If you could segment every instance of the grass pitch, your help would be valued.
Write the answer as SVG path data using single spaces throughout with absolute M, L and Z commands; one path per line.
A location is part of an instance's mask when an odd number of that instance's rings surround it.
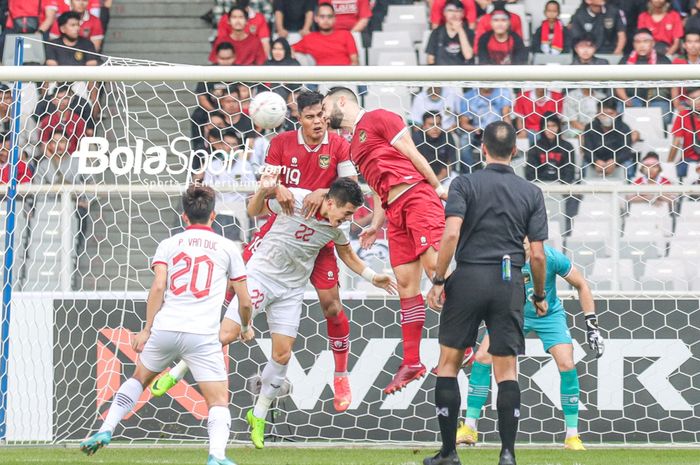
M 36 464 L 45 465 L 91 465 L 136 465 L 140 464 L 205 465 L 208 450 L 203 446 L 199 448 L 124 448 L 114 447 L 101 450 L 93 457 L 86 457 L 76 448 L 50 448 L 16 447 L 0 448 L 0 465 Z M 430 449 L 323 448 L 319 449 L 286 447 L 272 447 L 260 451 L 245 447 L 233 447 L 228 449 L 229 457 L 240 465 L 422 465 L 423 458 L 436 452 Z M 517 457 L 519 465 L 700 465 L 700 449 L 652 449 L 648 448 L 606 449 L 598 448 L 583 452 L 569 452 L 557 449 L 528 449 L 520 448 Z M 460 449 L 461 462 L 465 465 L 496 465 L 498 460 L 498 450 L 487 448 Z

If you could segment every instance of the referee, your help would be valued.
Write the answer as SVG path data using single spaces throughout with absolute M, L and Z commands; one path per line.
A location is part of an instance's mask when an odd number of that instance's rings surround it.
M 487 164 L 485 169 L 473 174 L 460 176 L 452 181 L 446 207 L 446 227 L 442 240 L 432 287 L 427 298 L 431 308 L 442 309 L 439 330 L 440 355 L 435 392 L 435 402 L 442 440 L 442 450 L 435 456 L 424 459 L 424 465 L 459 465 L 460 461 L 456 451 L 456 431 L 461 402 L 457 376 L 466 348 L 475 346 L 479 325 L 485 321 L 491 340 L 489 352 L 493 357 L 493 366 L 498 388 L 498 428 L 502 443 L 499 465 L 515 465 L 514 445 L 517 432 L 520 404 L 520 390 L 517 380 L 517 355 L 524 353 L 523 310 L 525 299 L 521 268 L 525 263 L 523 241 L 527 235 L 531 244 L 531 264 L 534 292 L 531 298 L 539 315 L 547 314 L 547 306 L 544 293 L 546 261 L 543 242 L 548 236 L 546 211 L 541 190 L 524 179 L 517 176 L 509 165 L 517 147 L 515 129 L 506 122 L 493 122 L 484 129 L 482 150 Z M 457 267 L 446 280 L 447 269 L 456 252 Z

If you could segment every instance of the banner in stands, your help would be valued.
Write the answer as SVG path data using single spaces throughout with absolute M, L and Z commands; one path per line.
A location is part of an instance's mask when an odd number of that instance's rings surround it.
M 587 349 L 582 315 L 576 301 L 565 302 L 574 341 L 574 352 L 580 377 L 581 432 L 587 442 L 700 442 L 700 308 L 697 300 L 658 300 L 598 300 L 599 322 L 606 340 L 605 355 L 597 360 Z M 345 300 L 351 323 L 350 377 L 354 400 L 347 413 L 334 413 L 332 398 L 333 358 L 327 346 L 325 321 L 317 302 L 307 302 L 288 375 L 291 391 L 275 403 L 268 440 L 438 441 L 438 429 L 433 402 L 434 374 L 411 384 L 402 392 L 387 397 L 381 392 L 400 363 L 401 339 L 397 300 Z M 137 356 L 129 344 L 130 334 L 141 330 L 146 302 L 130 300 L 56 300 L 54 332 L 54 440 L 81 440 L 100 423 L 119 385 L 133 373 Z M 207 408 L 190 374 L 165 397 L 153 400 L 147 392 L 116 433 L 128 439 L 205 440 Z M 556 365 L 543 350 L 540 342 L 531 335 L 527 341 L 527 355 L 520 360 L 520 384 L 523 391 L 519 440 L 543 442 L 563 441 L 564 424 L 559 399 L 559 377 Z M 247 441 L 245 413 L 253 404 L 257 376 L 272 349 L 264 316 L 255 320 L 256 340 L 251 344 L 236 343 L 227 348 L 234 439 Z M 421 358 L 429 369 L 436 364 L 439 350 L 437 340 L 438 313 L 428 311 Z M 479 429 L 488 441 L 497 441 L 495 399 L 492 393 Z M 464 406 L 468 384 L 468 368 L 459 378 Z

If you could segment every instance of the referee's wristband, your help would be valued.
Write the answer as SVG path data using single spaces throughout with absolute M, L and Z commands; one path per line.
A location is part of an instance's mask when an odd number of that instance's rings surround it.
M 541 295 L 538 295 L 533 293 L 531 296 L 531 300 L 535 303 L 539 303 L 545 300 L 546 299 L 546 295 L 545 294 Z
M 369 267 L 365 267 L 362 272 L 361 275 L 365 280 L 373 284 L 373 280 L 377 274 L 376 272 Z
M 446 192 L 445 188 L 441 185 L 439 185 L 435 190 L 436 194 L 440 197 L 446 193 Z

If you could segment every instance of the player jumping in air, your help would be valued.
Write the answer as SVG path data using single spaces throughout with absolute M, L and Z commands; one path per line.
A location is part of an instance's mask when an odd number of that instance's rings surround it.
M 364 111 L 360 108 L 356 95 L 347 88 L 337 87 L 330 90 L 323 101 L 323 109 L 331 128 L 352 130 L 351 159 L 379 199 L 375 201 L 375 205 L 381 204 L 388 220 L 388 233 L 390 260 L 397 281 L 400 300 L 403 343 L 403 362 L 384 392 L 388 394 L 401 390 L 410 382 L 420 378 L 427 372 L 420 360 L 420 345 L 425 316 L 425 303 L 420 291 L 421 267 L 431 280 L 434 273 L 439 245 L 445 225 L 444 209 L 440 199 L 447 199 L 447 194 L 424 157 L 417 150 L 410 136 L 410 132 L 399 115 L 385 110 Z M 377 211 L 370 226 L 361 233 L 361 245 L 368 248 L 374 241 L 378 230 L 384 222 L 384 216 Z
M 295 187 L 311 191 L 304 200 L 304 213 L 309 218 L 317 212 L 332 183 L 341 176 L 357 180 L 357 173 L 350 159 L 348 143 L 340 136 L 328 131 L 321 104 L 323 97 L 319 92 L 302 91 L 296 99 L 299 115 L 299 130 L 283 132 L 272 139 L 265 160 L 265 166 L 280 169 L 279 186 L 276 192 L 276 197 L 285 213 L 292 214 L 295 199 L 288 188 Z M 319 252 L 310 279 L 317 292 L 320 305 L 326 319 L 330 348 L 334 355 L 335 366 L 334 387 L 334 407 L 338 412 L 347 410 L 352 399 L 348 375 L 349 342 L 350 324 L 342 306 L 338 285 L 338 270 L 333 244 L 329 243 Z M 161 396 L 186 374 L 186 364 L 180 363 L 167 374 L 157 380 L 152 389 L 154 395 Z M 247 245 L 243 253 L 244 262 L 248 262 L 275 221 L 276 215 L 272 214 L 260 230 Z
M 208 419 L 209 447 L 208 465 L 236 465 L 225 456 L 225 448 L 230 435 L 231 417 L 228 405 L 228 378 L 219 340 L 220 322 L 220 310 L 228 287 L 238 295 L 236 311 L 241 319 L 248 321 L 252 313 L 252 306 L 246 283 L 245 270 L 241 255 L 233 242 L 215 233 L 210 227 L 214 219 L 215 192 L 209 187 L 191 186 L 183 197 L 184 220 L 188 226 L 185 231 L 163 241 L 159 244 L 152 262 L 155 275 L 148 297 L 146 323 L 142 331 L 132 339 L 132 347 L 140 356 L 133 376 L 120 386 L 104 422 L 98 432 L 80 443 L 81 450 L 89 455 L 109 444 L 115 427 L 134 407 L 146 386 L 175 359 L 181 358 L 189 364 L 209 409 Z M 253 335 L 243 333 L 244 340 Z
M 562 409 L 565 417 L 566 429 L 565 448 L 571 450 L 585 450 L 578 433 L 579 382 L 574 361 L 572 339 L 567 325 L 565 309 L 557 296 L 556 279 L 559 275 L 577 290 L 585 319 L 587 342 L 598 358 L 604 353 L 604 342 L 599 330 L 595 313 L 593 296 L 585 279 L 579 270 L 575 268 L 567 257 L 557 250 L 545 245 L 547 275 L 545 285 L 545 292 L 549 307 L 548 313 L 542 317 L 538 316 L 529 297 L 534 290 L 530 276 L 529 253 L 529 241 L 524 242 L 527 262 L 522 269 L 527 297 L 524 312 L 524 333 L 534 332 L 542 342 L 545 351 L 551 354 L 559 368 L 561 382 L 560 387 Z M 469 381 L 466 422 L 457 430 L 457 444 L 476 444 L 478 435 L 476 423 L 486 402 L 491 381 L 491 357 L 488 351 L 490 337 L 486 334 L 476 354 Z
M 377 286 L 392 294 L 396 292 L 396 285 L 388 275 L 376 274 L 353 251 L 345 234 L 339 227 L 343 222 L 351 220 L 354 213 L 364 200 L 361 188 L 355 181 L 342 177 L 333 182 L 317 213 L 307 219 L 303 212 L 305 198 L 310 191 L 294 188 L 288 190 L 294 197 L 293 215 L 284 214 L 280 202 L 275 199 L 277 187 L 266 174 L 261 181 L 260 187 L 250 200 L 247 212 L 252 216 L 268 213 L 277 213 L 277 218 L 261 242 L 251 260 L 247 263 L 248 287 L 254 308 L 254 315 L 266 310 L 272 342 L 272 354 L 261 375 L 262 386 L 255 407 L 248 412 L 246 417 L 251 427 L 251 439 L 256 448 L 264 447 L 265 419 L 270 406 L 285 381 L 289 360 L 300 322 L 305 286 L 313 271 L 318 254 L 330 242 L 334 243 L 339 257 L 351 270 Z M 222 322 L 222 341 L 229 342 L 238 339 L 239 335 L 251 332 L 251 319 L 243 319 L 234 310 L 236 306 L 234 298 Z

